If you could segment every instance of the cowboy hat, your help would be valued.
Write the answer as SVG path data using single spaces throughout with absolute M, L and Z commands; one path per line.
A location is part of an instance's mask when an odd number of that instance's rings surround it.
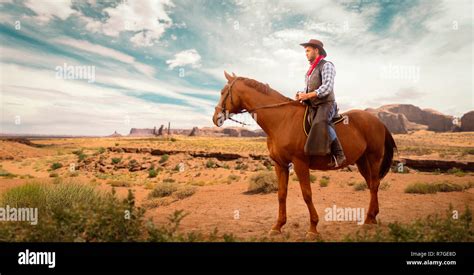
M 327 54 L 323 46 L 323 43 L 319 40 L 314 39 L 310 39 L 309 41 L 305 43 L 301 43 L 300 45 L 304 47 L 309 46 L 311 46 L 319 49 L 319 53 L 324 56 L 327 56 Z

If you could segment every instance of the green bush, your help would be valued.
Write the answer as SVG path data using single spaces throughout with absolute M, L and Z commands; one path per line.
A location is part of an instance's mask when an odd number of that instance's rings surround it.
M 433 194 L 439 192 L 449 192 L 462 191 L 470 188 L 474 186 L 474 183 L 471 182 L 459 184 L 453 183 L 446 181 L 441 182 L 433 183 L 425 183 L 419 182 L 413 183 L 409 185 L 405 188 L 405 193 L 424 194 Z
M 167 161 L 169 159 L 169 155 L 167 154 L 163 154 L 165 155 L 162 155 L 159 161 L 159 163 L 163 163 Z
M 447 173 L 452 174 L 456 176 L 462 177 L 466 175 L 466 173 L 461 169 L 456 168 L 452 168 L 448 170 Z
M 154 198 L 166 197 L 172 195 L 177 189 L 177 188 L 174 183 L 163 182 L 158 184 L 157 184 L 154 189 L 150 192 L 149 197 L 151 198 L 155 197 Z
M 0 228 L 0 241 L 35 242 L 88 242 L 92 241 L 99 242 L 134 241 L 141 239 L 144 231 L 142 218 L 145 210 L 135 207 L 134 197 L 130 190 L 127 199 L 121 201 L 115 197 L 115 193 L 100 193 L 88 186 L 71 182 L 52 185 L 46 185 L 38 183 L 32 183 L 9 189 L 0 197 L 0 205 L 4 208 L 7 204 L 11 207 L 29 207 L 38 209 L 38 224 L 33 227 L 30 223 L 20 222 L 10 222 L 2 224 Z M 125 216 L 126 210 L 129 215 Z
M 79 150 L 73 151 L 73 154 L 77 155 L 79 160 L 79 161 L 83 161 L 87 156 L 84 152 L 83 154 L 83 149 L 81 149 Z
M 158 171 L 156 171 L 156 170 L 152 168 L 152 169 L 149 170 L 149 178 L 154 178 L 158 175 Z
M 117 164 L 121 162 L 122 158 L 118 158 L 116 157 L 111 159 L 112 163 L 113 164 Z
M 362 230 L 358 230 L 354 237 L 349 235 L 345 237 L 345 241 L 368 242 L 474 242 L 474 233 L 472 221 L 472 212 L 468 205 L 456 220 L 453 216 L 453 209 L 451 205 L 443 218 L 438 215 L 430 215 L 423 219 L 419 219 L 410 224 L 402 224 L 398 222 L 388 224 L 387 228 L 379 227 L 374 231 Z
M 250 194 L 263 193 L 267 193 L 274 192 L 278 190 L 278 184 L 277 179 L 275 173 L 268 171 L 264 171 L 266 172 L 260 172 L 256 174 L 253 175 L 250 179 L 247 192 L 246 193 Z
M 64 166 L 60 163 L 56 162 L 51 165 L 51 170 L 56 170 L 63 167 Z
M 320 181 L 319 183 L 321 187 L 327 187 L 329 183 L 329 178 L 327 178 L 323 177 Z

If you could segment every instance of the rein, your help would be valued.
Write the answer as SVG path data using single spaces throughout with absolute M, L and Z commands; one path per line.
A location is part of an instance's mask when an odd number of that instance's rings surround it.
M 225 116 L 227 110 L 225 105 L 228 97 L 230 96 L 231 101 L 231 105 L 233 105 L 232 87 L 237 80 L 241 79 L 243 78 L 237 77 L 230 83 L 228 87 L 227 92 L 225 96 L 222 101 L 222 105 L 221 106 L 217 106 L 214 108 L 218 109 L 222 109 L 221 113 Z M 252 113 L 259 109 L 272 108 L 281 106 L 293 103 L 293 101 L 286 101 L 288 102 L 284 102 L 273 104 L 261 106 L 248 110 L 244 109 L 239 112 L 238 114 L 247 113 Z M 236 120 L 231 117 L 227 118 L 233 121 L 242 125 L 250 125 L 243 122 Z M 266 84 L 268 90 L 268 83 L 267 85 Z

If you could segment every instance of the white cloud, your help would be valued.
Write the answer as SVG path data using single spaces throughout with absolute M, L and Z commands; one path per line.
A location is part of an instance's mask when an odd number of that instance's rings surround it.
M 92 53 L 105 57 L 111 58 L 127 64 L 129 64 L 136 68 L 139 71 L 150 77 L 152 77 L 155 72 L 154 68 L 150 66 L 136 61 L 134 57 L 123 53 L 119 51 L 96 44 L 94 44 L 84 40 L 79 40 L 68 38 L 60 38 L 55 40 L 55 43 L 57 43 Z
M 170 69 L 174 69 L 176 67 L 180 67 L 184 66 L 189 65 L 194 68 L 200 67 L 200 63 L 201 57 L 198 52 L 194 49 L 189 49 L 175 54 L 174 59 L 168 60 L 167 59 L 166 64 L 168 64 Z
M 99 87 L 85 82 L 57 79 L 48 71 L 28 68 L 21 66 L 1 63 L 2 70 L 1 79 L 2 117 L 0 123 L 4 132 L 17 133 L 51 134 L 92 135 L 107 135 L 116 130 L 125 135 L 133 127 L 141 128 L 157 126 L 167 123 L 172 118 L 171 123 L 178 127 L 190 128 L 194 126 L 211 126 L 211 110 L 198 112 L 187 106 L 155 103 L 124 95 L 120 92 L 110 88 Z M 21 116 L 21 125 L 15 125 L 15 116 Z M 129 124 L 124 123 L 127 119 L 131 120 Z
M 65 0 L 43 1 L 42 0 L 40 4 L 38 1 L 29 0 L 24 3 L 26 7 L 32 10 L 36 13 L 35 19 L 43 23 L 47 23 L 48 22 L 55 17 L 57 17 L 63 20 L 67 19 L 71 15 L 77 12 L 71 8 L 71 1 Z
M 147 0 L 143 1 L 125 1 L 114 7 L 110 7 L 103 10 L 103 13 L 109 16 L 104 22 L 97 21 L 87 17 L 82 17 L 86 23 L 86 28 L 90 31 L 97 32 L 101 32 L 109 36 L 118 37 L 121 32 L 129 31 L 135 33 L 131 40 L 135 46 L 146 47 L 154 45 L 161 37 L 168 28 L 172 26 L 172 20 L 166 12 L 166 8 L 174 6 L 171 0 Z

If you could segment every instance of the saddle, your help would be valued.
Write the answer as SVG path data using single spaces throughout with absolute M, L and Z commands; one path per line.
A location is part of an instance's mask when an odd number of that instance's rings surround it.
M 309 133 L 311 128 L 311 123 L 309 118 L 308 117 L 308 108 L 310 108 L 310 106 L 306 106 L 306 107 L 303 119 L 303 129 L 305 133 L 305 134 L 307 137 Z M 346 115 L 342 115 L 338 113 L 336 116 L 335 115 L 331 121 L 334 125 L 339 123 L 345 120 L 347 116 Z

